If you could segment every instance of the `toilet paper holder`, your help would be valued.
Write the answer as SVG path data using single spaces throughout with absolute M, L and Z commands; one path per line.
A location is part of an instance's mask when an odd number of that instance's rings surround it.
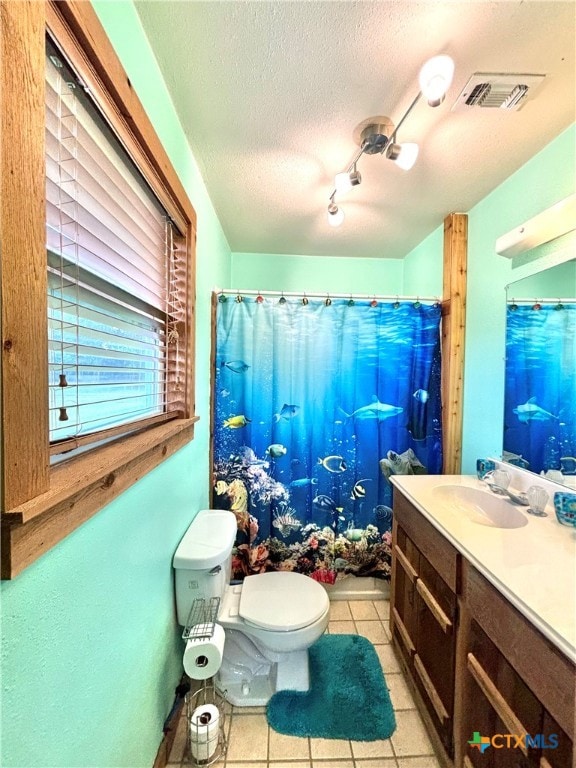
M 187 734 L 186 753 L 189 763 L 193 766 L 210 766 L 225 756 L 227 749 L 225 722 L 225 701 L 221 693 L 216 689 L 213 677 L 205 680 L 192 681 L 198 685 L 197 690 L 189 692 L 186 696 Z M 220 597 L 213 597 L 209 599 L 197 598 L 192 604 L 182 636 L 185 641 L 211 639 L 214 635 L 216 622 L 220 606 Z M 206 716 L 196 716 L 200 710 L 206 710 Z
M 202 682 L 198 691 L 186 693 L 187 738 L 186 743 L 186 755 L 189 763 L 193 766 L 204 767 L 209 766 L 225 757 L 227 748 L 224 699 L 216 689 L 212 678 Z

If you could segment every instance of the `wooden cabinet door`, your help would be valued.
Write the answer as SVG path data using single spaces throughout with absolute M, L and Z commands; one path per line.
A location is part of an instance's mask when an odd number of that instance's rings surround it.
M 418 619 L 416 639 L 416 653 L 414 659 L 415 680 L 447 753 L 453 756 L 453 738 L 454 686 L 457 605 L 456 596 L 426 559 L 421 555 L 419 574 L 416 584 L 416 595 Z
M 405 531 L 401 523 L 395 520 L 393 535 L 392 605 L 391 626 L 394 644 L 398 649 L 430 715 L 431 722 L 448 756 L 453 756 L 453 719 L 456 612 L 457 601 L 454 593 Z M 429 540 L 428 546 L 434 543 Z
M 476 622 L 472 621 L 465 673 L 468 677 L 465 688 L 467 698 L 463 707 L 463 734 L 469 734 L 464 761 L 465 768 L 538 768 L 540 760 L 540 749 L 527 746 L 524 738 L 525 734 L 538 734 L 542 732 L 544 713 L 542 705 Z M 475 745 L 487 737 L 491 743 L 483 750 Z
M 542 705 L 542 709 L 546 711 L 568 738 L 574 741 L 575 736 L 576 692 L 576 665 L 553 645 L 471 565 L 467 564 L 465 570 L 463 597 L 470 613 L 513 668 Z M 554 750 L 544 750 L 544 755 L 551 755 Z
M 408 669 L 412 671 L 413 659 L 416 650 L 415 641 L 417 629 L 416 586 L 419 564 L 419 551 L 400 525 L 395 520 L 393 534 L 393 559 L 391 593 L 392 606 L 391 611 L 391 629 L 394 642 L 401 653 Z

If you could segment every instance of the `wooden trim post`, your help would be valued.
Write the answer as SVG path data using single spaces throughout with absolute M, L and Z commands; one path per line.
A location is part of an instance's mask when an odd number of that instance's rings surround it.
M 459 474 L 461 470 L 462 445 L 463 396 L 465 339 L 468 220 L 467 214 L 451 213 L 444 219 L 443 279 L 442 322 L 442 398 L 443 442 L 443 474 Z

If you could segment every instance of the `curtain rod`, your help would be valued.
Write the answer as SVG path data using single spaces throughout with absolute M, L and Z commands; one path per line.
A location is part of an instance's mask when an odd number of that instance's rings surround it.
M 375 299 L 379 300 L 418 301 L 441 303 L 441 299 L 437 296 L 432 297 L 416 295 L 410 296 L 370 294 L 346 293 L 341 293 L 310 291 L 291 292 L 276 290 L 264 290 L 224 289 L 214 288 L 213 292 L 217 294 L 233 295 L 266 296 L 292 297 L 301 298 L 305 296 L 309 298 L 325 298 L 362 299 L 371 300 Z
M 526 305 L 543 304 L 555 305 L 562 304 L 571 304 L 576 303 L 576 298 L 531 298 L 515 298 L 513 297 L 507 300 L 507 304 L 528 304 Z

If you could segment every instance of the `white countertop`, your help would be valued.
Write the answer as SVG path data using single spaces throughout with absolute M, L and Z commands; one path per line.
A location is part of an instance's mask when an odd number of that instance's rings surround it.
M 524 527 L 507 529 L 478 524 L 454 507 L 439 500 L 432 490 L 441 485 L 463 485 L 490 493 L 486 485 L 473 476 L 449 475 L 395 475 L 389 479 L 419 510 L 427 520 L 533 624 L 557 647 L 572 660 L 576 661 L 576 529 L 561 525 L 557 522 L 552 503 L 547 506 L 548 517 L 539 518 L 526 513 L 524 507 L 512 505 L 528 519 Z

